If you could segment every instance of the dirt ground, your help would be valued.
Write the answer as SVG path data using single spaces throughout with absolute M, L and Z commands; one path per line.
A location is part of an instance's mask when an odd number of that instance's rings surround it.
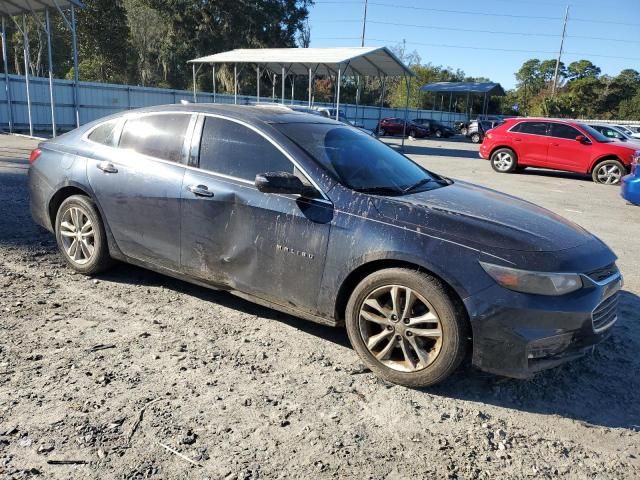
M 477 156 L 477 147 L 457 142 L 418 141 L 410 144 L 409 153 L 420 162 L 447 175 L 493 186 L 546 206 L 582 224 L 606 240 L 620 256 L 620 266 L 627 280 L 614 335 L 587 357 L 525 381 L 499 378 L 466 366 L 440 387 L 411 390 L 382 382 L 361 366 L 343 331 L 321 326 L 257 306 L 224 293 L 208 290 L 123 264 L 94 279 L 76 275 L 62 264 L 52 236 L 33 225 L 28 209 L 25 158 L 34 141 L 0 136 L 0 478 L 92 479 L 425 478 L 629 479 L 640 478 L 640 283 L 637 261 L 640 231 L 640 209 L 625 205 L 615 190 L 565 175 L 530 173 L 523 175 L 495 175 Z

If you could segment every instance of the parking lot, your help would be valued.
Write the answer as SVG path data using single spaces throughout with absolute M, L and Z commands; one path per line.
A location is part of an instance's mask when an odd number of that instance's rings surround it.
M 640 208 L 625 204 L 617 187 L 596 185 L 587 177 L 530 169 L 520 174 L 496 174 L 478 155 L 478 146 L 459 139 L 406 141 L 406 154 L 427 168 L 458 180 L 472 182 L 529 200 L 572 220 L 599 236 L 616 252 L 625 281 L 617 324 L 612 336 L 587 357 L 524 381 L 500 378 L 465 367 L 439 387 L 412 390 L 384 383 L 360 365 L 343 332 L 259 307 L 222 292 L 209 290 L 126 265 L 92 279 L 73 274 L 57 255 L 53 236 L 37 228 L 30 219 L 26 186 L 27 154 L 37 143 L 29 138 L 1 135 L 0 144 L 0 478 L 374 478 L 636 478 L 640 477 L 640 272 L 639 264 Z M 398 146 L 400 138 L 384 139 Z

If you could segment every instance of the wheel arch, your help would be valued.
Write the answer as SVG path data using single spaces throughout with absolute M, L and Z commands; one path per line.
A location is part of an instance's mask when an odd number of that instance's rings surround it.
M 500 144 L 492 148 L 489 154 L 489 159 L 492 159 L 491 158 L 496 151 L 502 149 L 508 149 L 512 151 L 516 157 L 516 160 L 519 160 L 519 156 L 515 149 L 510 145 Z
M 53 228 L 55 229 L 55 222 L 58 210 L 61 204 L 69 197 L 75 195 L 81 195 L 89 197 L 95 204 L 96 202 L 91 193 L 84 187 L 75 183 L 71 183 L 63 186 L 56 191 L 49 201 L 48 206 L 48 211 L 49 219 Z
M 622 159 L 616 155 L 614 154 L 606 154 L 596 159 L 595 159 L 590 166 L 590 167 L 587 173 L 591 174 L 596 167 L 601 163 L 608 160 L 615 160 L 621 163 L 625 169 L 628 168 L 624 163 Z
M 336 296 L 334 317 L 337 323 L 341 325 L 344 324 L 346 307 L 352 292 L 359 283 L 369 275 L 377 271 L 389 268 L 404 268 L 428 274 L 436 278 L 441 282 L 460 311 L 464 312 L 466 321 L 471 332 L 471 326 L 468 312 L 462 300 L 466 295 L 459 286 L 454 286 L 455 282 L 449 280 L 432 269 L 407 260 L 395 259 L 375 259 L 362 264 L 350 272 L 342 282 L 339 288 Z

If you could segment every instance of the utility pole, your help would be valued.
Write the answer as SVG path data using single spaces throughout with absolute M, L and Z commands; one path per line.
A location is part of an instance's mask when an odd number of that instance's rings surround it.
M 365 43 L 366 22 L 367 18 L 367 12 L 368 0 L 365 0 L 364 5 L 363 26 L 362 30 L 361 43 L 361 47 L 364 47 Z
M 564 20 L 561 40 L 559 52 L 556 63 L 554 75 L 553 79 L 552 92 L 552 96 L 554 96 L 556 90 L 559 70 L 559 66 L 561 59 L 566 32 L 566 28 L 568 19 L 569 11 L 569 5 L 567 5 Z

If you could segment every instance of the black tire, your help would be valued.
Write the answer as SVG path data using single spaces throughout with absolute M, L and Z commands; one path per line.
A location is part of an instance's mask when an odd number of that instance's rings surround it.
M 64 200 L 58 210 L 55 220 L 55 231 L 58 247 L 67 265 L 77 272 L 86 275 L 93 275 L 108 269 L 114 261 L 110 258 L 104 226 L 94 202 L 86 196 L 80 195 L 73 195 Z M 77 252 L 79 247 L 78 238 L 73 236 L 72 232 L 80 229 L 69 227 L 69 220 L 73 221 L 74 212 L 78 212 L 78 223 L 82 225 L 85 219 L 90 227 L 91 233 L 86 233 L 86 239 L 85 248 L 80 248 L 79 256 L 87 257 L 80 259 L 73 259 L 69 251 Z M 75 241 L 77 243 L 74 251 L 71 244 Z
M 460 134 L 464 136 L 467 136 L 468 130 L 468 129 L 463 127 L 463 128 L 460 129 Z
M 610 185 L 619 185 L 622 178 L 627 172 L 624 166 L 619 160 L 610 159 L 609 160 L 605 160 L 597 164 L 593 169 L 592 174 L 592 178 L 595 183 Z
M 492 153 L 490 160 L 491 165 L 494 170 L 499 173 L 511 173 L 515 171 L 518 167 L 517 156 L 514 151 L 508 148 L 500 148 Z
M 440 130 L 436 130 L 435 135 L 437 138 L 441 138 L 443 136 L 443 132 Z
M 370 275 L 358 284 L 352 293 L 346 308 L 346 328 L 351 344 L 362 360 L 375 374 L 387 381 L 397 384 L 413 387 L 434 385 L 442 381 L 457 369 L 464 358 L 466 353 L 469 335 L 468 323 L 464 311 L 453 301 L 444 285 L 437 279 L 429 275 L 418 271 L 401 268 L 391 268 L 378 271 Z M 403 371 L 383 363 L 398 363 L 398 360 L 386 359 L 378 360 L 366 345 L 361 324 L 377 326 L 382 330 L 398 329 L 388 333 L 394 345 L 388 351 L 393 355 L 407 357 L 401 348 L 401 344 L 407 345 L 412 341 L 423 346 L 434 339 L 427 339 L 417 334 L 411 339 L 412 334 L 406 330 L 414 327 L 403 325 L 404 321 L 396 318 L 394 325 L 380 326 L 375 323 L 367 323 L 365 317 L 361 316 L 361 310 L 365 307 L 364 302 L 377 292 L 391 286 L 399 286 L 408 288 L 424 298 L 430 305 L 426 311 L 435 315 L 440 329 L 439 347 L 432 347 L 428 355 L 434 354 L 434 358 L 422 366 L 414 347 L 410 349 L 417 361 L 413 371 Z M 385 316 L 385 322 L 391 322 L 394 315 Z M 424 316 L 424 310 L 416 314 Z M 412 318 L 414 314 L 412 310 L 409 314 Z M 418 299 L 419 305 L 425 305 Z M 398 311 L 404 309 L 398 305 Z
M 386 136 L 387 134 L 386 130 L 384 128 L 380 128 L 379 131 L 379 135 L 382 136 Z
M 471 133 L 470 140 L 473 141 L 471 142 L 476 144 L 481 142 L 481 137 L 479 133 L 473 133 L 472 135 Z

